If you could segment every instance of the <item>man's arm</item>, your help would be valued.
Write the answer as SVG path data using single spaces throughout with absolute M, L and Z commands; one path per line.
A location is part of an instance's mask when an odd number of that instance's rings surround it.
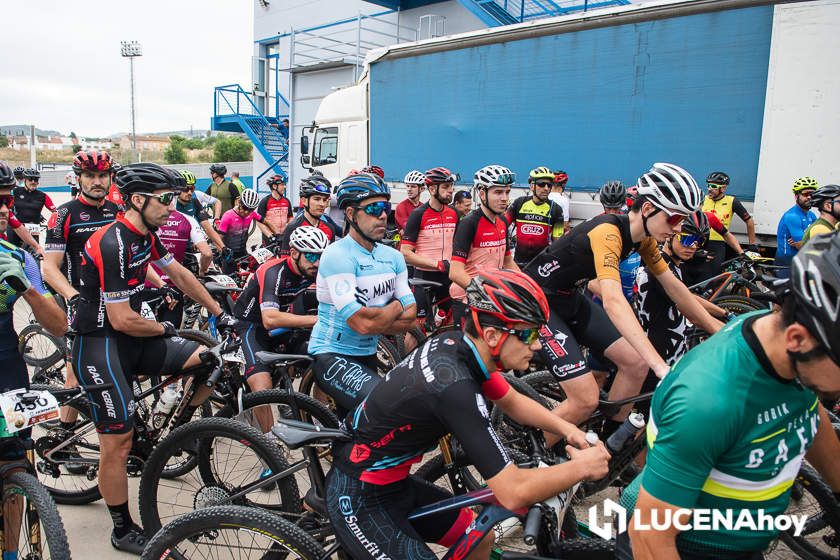
M 449 276 L 450 280 L 465 289 L 471 280 L 471 278 L 465 269 L 465 263 L 454 259 L 450 264 L 450 269 Z
M 42 270 L 45 281 L 57 292 L 68 300 L 79 293 L 69 282 L 65 276 L 61 273 L 60 268 L 62 262 L 65 255 L 64 252 L 47 252 L 44 260 Z
M 27 229 L 23 224 L 13 229 L 15 233 L 23 242 L 31 247 L 43 258 L 46 256 L 44 250 Z
M 674 276 L 670 269 L 665 269 L 665 271 L 656 276 L 658 280 L 670 298 L 677 306 L 680 311 L 685 315 L 687 319 L 707 332 L 713 334 L 719 330 L 723 325 L 720 321 L 714 319 L 682 282 Z
M 583 449 L 588 447 L 584 432 L 573 424 L 564 420 L 532 399 L 523 395 L 514 389 L 510 389 L 502 398 L 493 401 L 510 417 L 519 424 L 532 426 L 563 438 L 576 447 Z M 556 443 L 553 440 L 550 444 Z
M 265 224 L 260 221 L 255 221 L 262 234 L 266 237 L 272 237 L 275 233 L 269 225 Z
M 715 318 L 722 321 L 726 320 L 727 311 L 711 302 L 703 298 L 698 295 L 694 294 L 694 296 L 703 308 L 711 315 Z
M 416 304 L 409 304 L 403 311 L 397 319 L 392 324 L 388 332 L 404 333 L 416 326 Z
M 160 336 L 165 333 L 164 327 L 159 323 L 155 321 L 146 319 L 132 309 L 128 300 L 126 299 L 121 301 L 106 303 L 105 308 L 108 319 L 112 327 L 119 332 L 132 336 L 139 337 L 151 337 Z
M 752 245 L 756 245 L 755 223 L 751 216 L 749 219 L 745 220 L 747 230 L 748 242 Z
M 503 266 L 506 269 L 513 270 L 519 272 L 520 270 L 519 266 L 515 263 L 512 255 L 509 253 L 505 255 Z
M 392 328 L 393 323 L 401 316 L 404 310 L 402 305 L 398 300 L 394 300 L 382 307 L 361 307 L 347 319 L 347 323 L 353 330 L 362 335 L 379 334 L 387 334 Z
M 280 328 L 312 328 L 317 321 L 317 315 L 300 315 L 269 308 L 270 309 L 261 309 L 262 324 L 266 330 L 270 330 Z
M 438 262 L 424 256 L 419 255 L 415 252 L 415 248 L 413 244 L 409 244 L 403 243 L 399 249 L 404 257 L 407 264 L 416 267 L 430 269 L 438 269 Z
M 723 236 L 724 242 L 738 254 L 744 253 L 744 251 L 737 239 L 729 230 Z M 754 226 L 753 228 L 753 236 L 754 234 Z M 752 223 L 752 220 L 749 222 Z
M 637 530 L 635 526 L 642 526 L 651 527 L 652 512 L 656 511 L 656 519 L 672 519 L 678 508 L 652 496 L 641 486 L 635 508 L 638 513 L 638 519 L 634 516 L 629 520 L 628 531 L 632 546 L 634 560 L 680 560 L 676 545 L 676 539 L 679 533 L 675 523 L 662 530 Z M 665 511 L 670 511 L 670 517 L 665 517 Z M 679 519 L 684 523 L 690 521 L 689 519 Z
M 201 226 L 204 231 L 207 235 L 210 240 L 217 249 L 221 251 L 224 247 L 224 245 L 221 238 L 214 228 L 210 220 L 205 220 L 201 222 Z
M 840 464 L 837 459 L 840 455 L 840 442 L 833 428 L 831 421 L 821 403 L 819 409 L 819 427 L 816 435 L 806 455 L 807 460 L 818 472 L 835 493 L 840 492 Z
M 221 313 L 222 309 L 192 273 L 173 259 L 163 267 L 171 281 L 186 295 L 206 308 L 210 314 L 215 316 Z
M 23 293 L 23 298 L 29 304 L 36 319 L 50 334 L 61 338 L 66 333 L 67 327 L 67 319 L 66 315 L 58 305 L 53 297 L 50 297 L 40 294 L 32 285 L 28 290 Z

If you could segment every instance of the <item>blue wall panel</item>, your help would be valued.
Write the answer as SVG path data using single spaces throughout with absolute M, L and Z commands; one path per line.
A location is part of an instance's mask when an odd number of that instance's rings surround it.
M 572 188 L 594 189 L 610 178 L 632 182 L 655 161 L 670 161 L 685 167 L 701 180 L 713 169 L 726 170 L 732 177 L 731 193 L 752 200 L 756 180 L 767 77 L 773 8 L 766 6 L 624 25 L 378 62 L 371 68 L 371 161 L 385 168 L 390 180 L 400 180 L 408 169 L 446 165 L 470 180 L 475 169 L 492 162 L 510 166 L 525 183 L 529 169 L 541 165 L 567 170 Z

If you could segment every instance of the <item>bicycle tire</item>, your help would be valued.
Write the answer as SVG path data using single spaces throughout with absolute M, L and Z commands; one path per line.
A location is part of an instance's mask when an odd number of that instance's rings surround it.
M 748 297 L 739 295 L 722 295 L 712 300 L 712 303 L 736 314 L 741 314 L 752 311 L 763 310 L 768 310 L 769 308 L 766 304 Z
M 499 437 L 502 444 L 509 450 L 517 450 L 527 455 L 531 452 L 528 441 L 523 442 L 517 437 L 522 435 L 521 429 L 518 423 L 514 422 L 508 427 L 509 421 L 507 417 L 503 412 L 500 407 L 493 407 L 490 413 L 490 421 L 493 428 Z M 504 377 L 513 388 L 521 394 L 537 402 L 544 408 L 551 410 L 552 407 L 549 402 L 538 393 L 535 389 L 525 382 L 525 377 L 521 378 L 505 375 Z
M 211 336 L 206 332 L 194 329 L 181 329 L 177 331 L 179 337 L 210 347 L 216 346 L 219 342 L 217 339 Z
M 260 469 L 264 466 L 274 472 L 280 472 L 288 468 L 288 464 L 282 455 L 280 447 L 268 436 L 247 425 L 226 418 L 204 418 L 179 427 L 157 445 L 144 466 L 140 482 L 140 513 L 144 529 L 150 536 L 162 527 L 158 496 L 163 480 L 171 488 L 180 482 L 182 487 L 191 482 L 181 479 L 172 481 L 161 477 L 161 472 L 172 456 L 176 456 L 188 447 L 198 456 L 198 468 L 189 473 L 201 487 L 189 501 L 189 512 L 202 505 L 199 500 L 226 499 L 231 488 L 222 481 L 218 481 L 209 463 L 212 453 L 209 442 L 216 436 L 225 436 L 232 441 L 243 443 L 243 447 L 253 451 L 260 463 L 255 463 Z M 298 513 L 301 508 L 300 494 L 294 476 L 280 479 L 276 484 L 280 503 L 272 506 L 285 513 Z M 170 516 L 174 519 L 178 514 Z
M 803 498 L 809 494 L 816 502 L 819 507 L 819 514 L 808 520 L 802 535 L 796 536 L 792 528 L 786 531 L 781 532 L 779 538 L 801 558 L 826 560 L 838 558 L 837 537 L 840 533 L 840 505 L 835 499 L 831 489 L 810 465 L 802 464 L 796 480 L 803 493 Z M 833 545 L 829 545 L 825 540 L 829 535 L 816 535 L 823 530 L 833 532 Z
M 296 554 L 300 560 L 318 560 L 325 557 L 325 552 L 318 542 L 301 529 L 281 517 L 259 509 L 236 506 L 216 506 L 188 513 L 168 524 L 156 533 L 148 543 L 140 560 L 160 560 L 172 558 L 186 558 L 195 557 L 179 550 L 180 542 L 187 546 L 194 545 L 200 542 L 202 537 L 212 535 L 212 539 L 217 542 L 229 542 L 226 538 L 218 539 L 217 536 L 227 529 L 238 531 L 249 531 L 274 542 L 279 547 L 277 557 L 289 558 L 288 553 Z M 226 556 L 231 558 L 238 557 L 231 552 Z M 169 555 L 170 550 L 176 551 L 176 555 Z M 279 549 L 286 549 L 285 554 Z
M 313 420 L 326 427 L 338 429 L 339 421 L 335 414 L 321 402 L 305 394 L 294 392 L 290 394 L 282 389 L 270 389 L 243 395 L 242 400 L 243 412 L 258 406 L 277 405 L 290 410 L 289 402 L 293 400 L 301 413 L 300 417 L 295 419 L 314 424 Z M 234 410 L 227 404 L 216 413 L 214 417 L 229 418 L 234 418 Z M 284 418 L 292 418 L 290 417 L 284 414 Z
M 70 548 L 65 529 L 55 503 L 47 489 L 31 474 L 24 472 L 14 472 L 6 476 L 3 481 L 4 504 L 8 493 L 13 492 L 15 486 L 21 489 L 37 513 L 37 521 L 40 526 L 41 539 L 47 543 L 49 550 L 49 556 L 39 556 L 39 558 L 70 559 Z M 30 515 L 24 515 L 23 519 L 28 525 L 31 521 Z M 31 534 L 28 526 L 24 534 L 27 535 Z M 21 554 L 20 558 L 27 558 L 26 554 Z M 25 541 L 21 538 L 21 544 Z
M 29 324 L 20 331 L 18 335 L 18 351 L 26 364 L 38 368 L 48 368 L 55 365 L 66 357 L 67 353 L 67 347 L 64 339 L 55 336 L 46 331 L 40 324 Z M 52 344 L 56 348 L 49 354 L 40 358 L 33 355 L 30 351 L 29 340 L 37 335 L 42 336 Z
M 562 540 L 552 548 L 556 558 L 566 560 L 613 560 L 615 556 L 615 541 L 596 538 L 581 538 L 566 539 Z

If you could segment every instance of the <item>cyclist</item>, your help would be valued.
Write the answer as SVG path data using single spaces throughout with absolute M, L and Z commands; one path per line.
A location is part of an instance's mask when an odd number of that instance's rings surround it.
M 818 218 L 810 209 L 810 198 L 815 190 L 819 188 L 818 182 L 812 177 L 805 176 L 796 180 L 793 185 L 793 190 L 795 201 L 795 205 L 785 212 L 780 219 L 777 229 L 777 245 L 775 257 L 775 265 L 789 267 L 793 258 L 802 244 L 802 237 L 810 224 Z M 787 271 L 779 270 L 776 275 L 780 277 L 787 277 Z
M 549 199 L 559 205 L 563 212 L 563 235 L 570 233 L 569 223 L 570 219 L 570 196 L 564 192 L 568 181 L 568 176 L 566 172 L 561 170 L 557 170 L 553 172 L 554 174 L 554 183 L 552 187 L 552 191 L 549 195 Z
M 234 316 L 240 320 L 235 329 L 243 341 L 243 351 L 246 362 L 244 376 L 252 391 L 271 389 L 273 385 L 270 373 L 270 368 L 256 358 L 257 351 L 274 349 L 278 342 L 269 332 L 275 329 L 311 329 L 317 320 L 317 315 L 307 315 L 299 299 L 315 280 L 321 255 L 329 244 L 329 240 L 320 229 L 310 226 L 302 226 L 294 231 L 291 237 L 290 256 L 272 259 L 259 266 L 236 301 Z M 261 427 L 265 433 L 271 428 L 271 416 L 261 415 L 259 410 L 257 416 Z
M 605 183 L 599 190 L 599 198 L 605 214 L 625 214 L 630 210 L 626 204 L 627 196 L 627 189 L 621 181 L 613 180 Z M 619 264 L 619 273 L 622 289 L 625 297 L 631 304 L 635 293 L 634 287 L 637 272 L 641 263 L 641 257 L 638 252 L 634 250 L 624 259 Z M 598 282 L 593 281 L 588 284 L 588 288 L 599 296 L 598 287 Z
M 644 470 L 622 494 L 622 504 L 636 512 L 629 524 L 630 549 L 626 533 L 619 535 L 618 558 L 659 559 L 691 558 L 696 560 L 727 558 L 759 560 L 778 532 L 760 520 L 785 513 L 802 459 L 807 458 L 835 493 L 840 491 L 840 444 L 817 394 L 836 394 L 840 389 L 840 324 L 836 311 L 840 303 L 840 240 L 836 234 L 813 237 L 792 261 L 790 293 L 784 298 L 780 312 L 761 311 L 743 315 L 728 325 L 717 335 L 685 355 L 657 388 L 651 406 L 651 418 L 647 428 L 648 455 Z M 718 527 L 680 532 L 676 527 L 644 532 L 633 521 L 649 522 L 652 515 L 664 520 L 678 508 L 734 511 L 758 523 L 741 531 Z
M 819 212 L 819 216 L 806 230 L 802 238 L 801 243 L 806 243 L 813 236 L 832 232 L 836 229 L 837 225 L 840 220 L 840 212 L 837 205 L 840 204 L 840 186 L 836 185 L 824 185 L 815 191 L 811 196 L 811 206 Z
M 181 170 L 180 173 L 185 181 L 185 188 L 178 195 L 176 202 L 176 210 L 181 213 L 194 219 L 198 222 L 207 237 L 217 250 L 222 251 L 224 247 L 224 243 L 215 228 L 205 208 L 212 206 L 217 213 L 221 207 L 221 201 L 205 193 L 195 190 L 196 179 L 193 173 L 187 170 Z M 209 263 L 202 262 L 204 270 Z
M 209 171 L 210 171 L 211 183 L 204 192 L 220 201 L 220 206 L 215 210 L 214 219 L 220 219 L 227 212 L 233 209 L 235 202 L 240 196 L 238 188 L 233 184 L 225 179 L 227 172 L 226 165 L 215 163 L 210 166 Z
M 110 542 L 116 549 L 140 555 L 146 542 L 141 529 L 133 523 L 129 512 L 126 460 L 132 445 L 134 403 L 130 380 L 139 373 L 171 374 L 200 363 L 199 353 L 203 349 L 197 343 L 179 338 L 173 324 L 144 319 L 138 312 L 148 265 L 153 262 L 163 268 L 174 284 L 187 295 L 204 306 L 220 326 L 231 326 L 234 320 L 225 314 L 196 278 L 171 257 L 153 232 L 166 221 L 171 212 L 179 183 L 172 172 L 156 164 L 141 163 L 123 166 L 116 178 L 126 204 L 126 212 L 113 223 L 98 230 L 86 241 L 81 274 L 81 300 L 72 324 L 78 334 L 73 343 L 72 360 L 82 385 L 92 387 L 109 382 L 115 387 L 91 393 L 92 414 L 99 436 L 100 448 L 99 487 L 115 525 Z M 198 406 L 210 391 L 203 387 L 190 406 Z
M 459 221 L 467 215 L 472 209 L 473 200 L 472 199 L 472 194 L 467 190 L 458 190 L 453 197 L 453 202 L 451 206 L 455 211 Z
M 251 189 L 246 189 L 236 203 L 234 208 L 225 212 L 219 225 L 219 229 L 226 249 L 226 256 L 223 260 L 223 272 L 228 275 L 235 270 L 235 260 L 247 255 L 247 245 L 250 224 L 254 221 L 259 221 L 260 216 L 255 210 L 259 202 L 259 196 L 257 192 Z
M 328 247 L 322 255 L 317 281 L 318 315 L 309 344 L 309 352 L 314 356 L 313 371 L 320 389 L 332 398 L 342 414 L 356 406 L 380 379 L 377 374 L 376 349 L 379 335 L 406 332 L 414 326 L 416 318 L 416 303 L 408 284 L 406 262 L 398 251 L 380 243 L 386 232 L 387 215 L 390 211 L 390 189 L 377 175 L 364 173 L 347 177 L 338 185 L 337 196 L 339 207 L 345 211 L 345 219 L 350 228 L 349 234 Z
M 693 295 L 670 271 L 662 258 L 657 245 L 680 231 L 683 220 L 700 206 L 700 191 L 690 174 L 674 164 L 657 163 L 638 180 L 638 197 L 628 215 L 602 214 L 576 227 L 571 234 L 556 241 L 526 266 L 525 270 L 543 289 L 552 308 L 548 323 L 541 331 L 542 357 L 569 397 L 554 410 L 560 416 L 575 423 L 585 420 L 594 411 L 599 399 L 598 385 L 588 369 L 579 344 L 584 344 L 599 358 L 606 357 L 616 365 L 618 372 L 609 394 L 610 401 L 637 395 L 650 367 L 660 379 L 667 374 L 669 367 L 647 339 L 621 288 L 618 264 L 634 250 L 638 251 L 649 271 L 656 276 L 670 297 L 694 324 L 708 332 L 716 332 L 722 325 L 707 313 Z M 603 302 L 603 309 L 578 290 L 578 286 L 594 279 Z M 626 406 L 605 422 L 605 435 L 612 433 L 629 413 L 630 408 Z
M 111 177 L 111 185 L 106 199 L 115 204 L 119 208 L 121 212 L 124 212 L 125 206 L 118 186 L 115 181 L 115 176 L 121 166 L 118 162 L 114 161 L 112 162 Z
M 750 214 L 736 197 L 725 194 L 731 180 L 726 173 L 719 171 L 713 171 L 706 178 L 708 192 L 703 202 L 702 209 L 715 214 L 726 228 L 729 230 L 733 215 L 737 215 L 746 223 L 748 242 L 747 250 L 757 252 L 755 229 L 755 224 Z M 719 274 L 722 268 L 721 264 L 726 259 L 726 245 L 722 237 L 712 230 L 706 249 L 713 258 L 708 263 L 704 272 L 704 279 Z
M 421 205 L 420 197 L 426 183 L 424 174 L 417 170 L 413 170 L 408 172 L 404 178 L 404 183 L 406 191 L 406 199 L 402 201 L 398 204 L 394 213 L 394 218 L 401 235 L 405 229 L 410 215 L 413 211 Z
M 4 201 L 9 209 L 8 229 L 0 231 L 0 238 L 6 239 L 6 231 L 13 232 L 24 243 L 30 247 L 43 258 L 44 254 L 43 248 L 33 237 L 21 221 L 17 219 L 14 213 L 14 197 L 11 191 L 16 185 L 12 169 L 4 161 L 0 161 L 0 200 Z
M 478 194 L 480 206 L 458 222 L 453 241 L 453 252 L 449 276 L 451 282 L 450 295 L 453 299 L 453 318 L 456 325 L 460 324 L 466 310 L 464 304 L 466 294 L 465 290 L 471 279 L 483 270 L 497 270 L 503 268 L 518 270 L 517 266 L 511 257 L 507 233 L 508 225 L 504 217 L 508 202 L 510 189 L 515 179 L 514 174 L 507 168 L 500 165 L 488 165 L 478 170 L 474 175 L 474 187 Z
M 15 187 L 25 187 L 24 175 L 25 169 L 21 166 L 16 166 L 13 171 Z
M 285 195 L 286 184 L 284 178 L 280 175 L 275 174 L 266 182 L 270 189 L 270 194 L 263 197 L 258 206 L 257 211 L 262 218 L 262 223 L 270 229 L 272 235 L 263 235 L 263 244 L 268 245 L 275 236 L 281 236 L 287 226 L 293 215 L 291 203 Z
M 584 479 L 598 479 L 607 473 L 608 454 L 600 444 L 589 449 L 579 428 L 548 413 L 543 407 L 512 389 L 498 370 L 525 370 L 538 346 L 538 327 L 547 319 L 548 305 L 538 286 L 523 273 L 501 270 L 480 272 L 467 288 L 470 309 L 464 332 L 450 331 L 431 338 L 399 365 L 345 419 L 352 432 L 352 441 L 335 446 L 333 466 L 326 479 L 327 509 L 338 540 L 354 559 L 394 558 L 431 559 L 438 558 L 424 543 L 432 541 L 449 548 L 468 528 L 476 516 L 468 507 L 432 516 L 417 522 L 408 521 L 405 516 L 416 508 L 451 497 L 448 492 L 409 474 L 410 469 L 444 435 L 452 432 L 501 505 L 515 511 L 559 493 Z M 567 448 L 571 461 L 542 469 L 519 468 L 511 461 L 489 421 L 487 398 L 522 424 L 538 427 L 566 438 L 571 444 Z M 469 558 L 489 558 L 494 535 L 490 532 Z
M 65 183 L 70 190 L 71 198 L 75 198 L 78 194 L 79 190 L 77 184 L 77 179 L 76 175 L 73 171 L 69 171 L 65 176 Z
M 432 300 L 428 301 L 426 289 L 420 285 L 415 291 L 418 319 L 434 319 L 426 322 L 428 327 L 439 326 L 447 316 L 452 303 L 449 294 L 449 271 L 452 254 L 453 238 L 458 221 L 456 213 L 449 206 L 456 176 L 445 167 L 437 167 L 425 172 L 424 181 L 430 195 L 429 201 L 421 205 L 412 212 L 405 225 L 400 249 L 407 265 L 415 267 L 415 278 L 437 282 L 442 286 L 431 291 Z M 438 306 L 437 314 L 432 318 L 432 307 L 436 302 Z
M 516 238 L 516 248 L 514 254 L 514 260 L 520 267 L 524 265 L 545 248 L 554 240 L 562 236 L 564 220 L 562 208 L 548 198 L 554 183 L 554 173 L 546 167 L 537 167 L 530 172 L 528 181 L 533 193 L 517 198 L 508 209 L 505 215 L 506 221 L 514 227 Z
M 49 196 L 38 188 L 41 176 L 38 170 L 31 168 L 24 171 L 24 187 L 16 187 L 11 191 L 14 198 L 14 210 L 17 219 L 24 224 L 39 224 L 46 221 L 42 214 L 45 207 L 53 214 L 56 208 Z M 8 240 L 19 247 L 22 243 L 13 230 L 7 230 Z
M 285 228 L 281 242 L 280 255 L 287 256 L 290 252 L 290 238 L 293 231 L 300 226 L 307 225 L 319 228 L 325 233 L 331 243 L 341 235 L 337 226 L 324 215 L 330 199 L 331 184 L 323 175 L 314 173 L 300 182 L 299 195 L 303 209 Z

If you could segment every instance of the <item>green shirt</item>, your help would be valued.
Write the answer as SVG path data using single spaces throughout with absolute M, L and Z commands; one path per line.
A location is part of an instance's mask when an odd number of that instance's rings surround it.
M 237 178 L 238 179 L 233 179 L 230 181 L 238 190 L 240 195 L 245 189 L 246 188 L 244 184 L 241 180 Z
M 233 201 L 239 196 L 238 189 L 227 180 L 217 185 L 213 181 L 205 192 L 221 201 L 221 215 L 233 208 Z
M 648 455 L 644 470 L 622 494 L 622 505 L 629 509 L 634 508 L 640 485 L 657 499 L 682 508 L 732 509 L 735 520 L 744 508 L 752 511 L 757 521 L 759 509 L 772 516 L 784 513 L 789 502 L 790 490 L 806 451 L 812 442 L 818 428 L 818 400 L 815 394 L 795 381 L 782 379 L 774 370 L 752 329 L 754 321 L 767 312 L 761 311 L 748 314 L 728 324 L 717 334 L 684 356 L 656 389 L 651 405 L 651 416 L 647 428 Z M 687 552 L 757 551 L 765 549 L 776 536 L 776 531 L 766 528 L 762 530 L 693 530 L 680 533 L 677 542 L 679 550 Z
M 806 230 L 802 238 L 801 242 L 803 245 L 813 236 L 834 232 L 836 227 L 821 217 L 813 222 Z

